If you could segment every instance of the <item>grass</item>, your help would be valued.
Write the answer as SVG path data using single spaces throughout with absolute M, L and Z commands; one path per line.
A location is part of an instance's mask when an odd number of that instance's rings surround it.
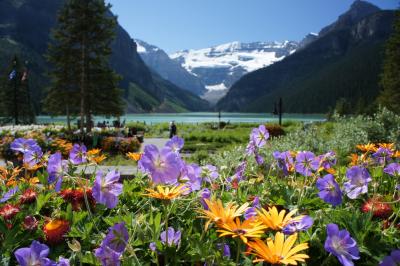
M 101 165 L 108 166 L 135 166 L 138 164 L 129 159 L 125 156 L 121 154 L 113 155 L 107 154 L 107 159 L 104 160 L 101 164 Z

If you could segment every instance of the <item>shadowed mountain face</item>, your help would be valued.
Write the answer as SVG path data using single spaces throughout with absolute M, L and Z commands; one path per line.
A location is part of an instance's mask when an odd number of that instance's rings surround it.
M 170 58 L 167 53 L 158 47 L 147 43 L 141 40 L 135 39 L 136 43 L 139 45 L 137 50 L 141 57 L 148 67 L 152 69 L 156 72 L 163 78 L 175 84 L 183 89 L 187 90 L 197 95 L 202 95 L 206 91 L 205 86 L 199 78 L 194 75 L 190 73 L 179 64 Z
M 58 10 L 62 7 L 64 0 L 2 0 L 0 4 L 0 65 L 2 70 L 7 70 L 14 54 L 29 61 L 30 75 L 30 83 L 36 110 L 40 113 L 43 88 L 49 85 L 46 77 L 49 67 L 44 58 L 50 39 L 50 31 L 56 24 Z M 128 111 L 159 111 L 161 105 L 164 111 L 204 110 L 208 107 L 207 103 L 195 95 L 179 88 L 159 77 L 155 77 L 142 60 L 138 53 L 136 44 L 126 31 L 119 24 L 116 30 L 116 38 L 112 45 L 113 53 L 110 60 L 110 64 L 115 71 L 122 76 L 121 87 L 124 91 L 124 98 L 127 103 Z M 182 100 L 178 103 L 173 101 L 177 98 Z
M 352 111 L 363 111 L 369 108 L 376 98 L 379 91 L 379 78 L 383 57 L 384 44 L 390 35 L 394 18 L 394 11 L 381 11 L 376 7 L 364 1 L 356 1 L 348 12 L 339 17 L 338 21 L 323 29 L 316 38 L 293 54 L 271 66 L 253 72 L 245 76 L 235 83 L 227 95 L 219 101 L 218 108 L 226 111 L 271 112 L 275 103 L 281 96 L 284 100 L 284 112 L 322 113 L 334 108 L 338 100 L 347 102 Z

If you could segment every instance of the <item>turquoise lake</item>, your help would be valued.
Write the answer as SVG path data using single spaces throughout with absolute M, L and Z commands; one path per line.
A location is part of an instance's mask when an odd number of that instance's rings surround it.
M 157 113 L 135 114 L 127 114 L 121 117 L 121 122 L 125 120 L 125 122 L 143 122 L 151 124 L 168 122 L 173 121 L 177 123 L 191 123 L 214 122 L 218 122 L 218 112 L 193 112 L 191 113 Z M 269 113 L 221 113 L 221 121 L 233 123 L 254 123 L 277 122 L 279 118 Z M 301 121 L 305 122 L 324 121 L 326 116 L 320 114 L 283 114 L 283 121 Z M 45 116 L 37 116 L 37 123 L 42 124 L 66 122 L 66 117 L 64 116 L 55 117 Z M 103 121 L 111 121 L 116 119 L 112 118 L 107 119 L 106 117 L 97 116 L 94 117 L 95 123 Z

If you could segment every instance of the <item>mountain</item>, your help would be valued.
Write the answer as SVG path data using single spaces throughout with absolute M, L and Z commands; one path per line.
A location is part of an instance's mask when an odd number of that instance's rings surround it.
M 335 108 L 336 104 L 345 102 L 350 112 L 366 111 L 372 104 L 376 98 L 379 91 L 379 77 L 381 70 L 385 42 L 391 34 L 394 17 L 394 11 L 382 11 L 370 3 L 363 1 L 355 1 L 349 11 L 342 15 L 336 22 L 321 30 L 316 39 L 301 49 L 279 62 L 246 75 L 233 85 L 227 95 L 218 102 L 218 108 L 225 111 L 264 112 L 271 112 L 275 103 L 282 96 L 284 105 L 284 111 L 294 113 L 324 113 Z
M 216 101 L 215 97 L 222 97 L 232 85 L 236 81 L 246 74 L 257 69 L 267 66 L 281 60 L 295 51 L 299 44 L 290 40 L 284 42 L 262 42 L 244 43 L 236 42 L 228 43 L 208 48 L 193 50 L 188 50 L 180 51 L 170 55 L 171 58 L 183 66 L 189 72 L 196 76 L 205 84 L 208 91 L 203 97 L 211 101 Z
M 136 41 L 138 48 L 137 50 L 142 59 L 149 68 L 154 70 L 157 73 L 163 78 L 183 89 L 185 89 L 197 95 L 202 95 L 206 91 L 205 86 L 199 78 L 194 75 L 190 73 L 185 69 L 178 63 L 170 58 L 167 53 L 158 47 L 154 46 L 136 38 L 135 42 Z
M 31 91 L 36 111 L 41 112 L 42 95 L 46 93 L 44 89 L 48 84 L 47 74 L 49 66 L 44 58 L 50 40 L 50 31 L 56 24 L 58 10 L 63 6 L 65 0 L 0 0 L 0 68 L 3 72 L 2 77 L 6 76 L 12 59 L 15 54 L 24 59 L 29 61 Z M 180 111 L 193 111 L 204 110 L 208 109 L 208 103 L 190 92 L 183 90 L 154 74 L 145 64 L 137 52 L 136 43 L 119 24 L 116 29 L 116 37 L 112 45 L 112 55 L 110 59 L 110 65 L 122 78 L 120 85 L 124 92 L 124 98 L 127 103 L 127 112 Z M 188 99 L 188 103 L 182 100 L 175 102 L 179 99 Z

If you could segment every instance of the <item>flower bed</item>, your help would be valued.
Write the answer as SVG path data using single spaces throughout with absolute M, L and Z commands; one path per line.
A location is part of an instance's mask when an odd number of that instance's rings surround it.
M 395 265 L 398 259 L 400 243 L 399 202 L 400 153 L 393 144 L 360 144 L 349 165 L 338 164 L 335 151 L 317 155 L 309 151 L 275 151 L 271 160 L 262 155 L 269 144 L 269 134 L 264 125 L 252 130 L 246 150 L 227 165 L 200 165 L 186 163 L 180 155 L 184 140 L 174 136 L 161 150 L 152 145 L 146 146 L 143 154 L 130 154 L 131 160 L 138 160 L 139 170 L 133 179 L 121 181 L 118 172 L 96 172 L 89 178 L 84 178 L 82 173 L 76 171 L 76 165 L 95 164 L 99 152 L 89 151 L 82 145 L 74 144 L 65 158 L 60 151 L 44 152 L 33 139 L 15 139 L 10 145 L 12 150 L 20 153 L 24 163 L 22 168 L 9 166 L 0 170 L 0 260 L 3 264 L 40 265 L 201 265 L 299 264 L 316 265 Z

